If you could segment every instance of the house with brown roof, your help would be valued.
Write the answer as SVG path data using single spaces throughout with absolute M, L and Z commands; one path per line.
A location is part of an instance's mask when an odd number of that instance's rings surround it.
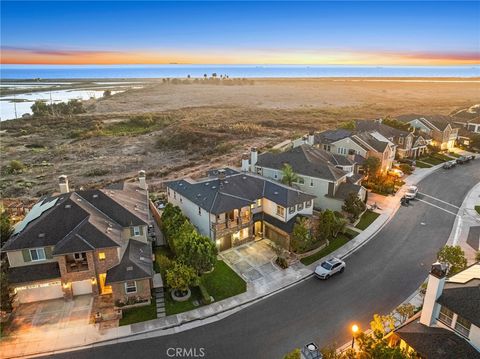
M 444 264 L 436 263 L 432 265 L 430 273 L 422 310 L 401 326 L 386 336 L 391 346 L 397 346 L 414 351 L 422 358 L 449 359 L 466 358 L 473 359 L 480 358 L 480 263 L 476 263 L 459 273 L 447 278 L 448 267 Z
M 432 138 L 431 145 L 441 150 L 446 150 L 454 148 L 457 140 L 458 132 L 458 126 L 454 125 L 451 118 L 448 116 L 435 115 L 437 116 L 427 116 L 411 114 L 411 115 L 396 116 L 398 120 L 409 123 L 413 127 L 427 134 Z
M 16 227 L 12 235 L 2 248 L 7 257 L 9 265 L 8 279 L 16 294 L 16 300 L 20 303 L 25 303 L 58 298 L 71 298 L 78 295 L 91 294 L 95 296 L 110 295 L 118 306 L 150 302 L 153 272 L 152 257 L 152 247 L 147 235 L 149 219 L 148 194 L 144 171 L 140 171 L 139 181 L 120 183 L 104 189 L 70 191 L 67 176 L 59 176 L 60 193 L 41 199 Z

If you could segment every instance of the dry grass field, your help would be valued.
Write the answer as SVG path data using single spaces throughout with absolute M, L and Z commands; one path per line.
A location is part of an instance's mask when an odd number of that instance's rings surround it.
M 354 119 L 364 119 L 413 113 L 428 114 L 447 114 L 480 103 L 480 79 L 279 79 L 257 80 L 242 84 L 228 85 L 199 83 L 183 84 L 164 83 L 160 80 L 148 80 L 142 89 L 130 90 L 110 97 L 85 103 L 89 112 L 74 117 L 49 119 L 29 118 L 2 122 L 2 176 L 0 184 L 2 195 L 8 197 L 37 196 L 55 191 L 57 175 L 68 174 L 74 188 L 96 186 L 134 176 L 139 169 L 146 169 L 151 183 L 157 184 L 164 180 L 186 175 L 201 176 L 208 168 L 220 165 L 237 165 L 241 154 L 251 147 L 268 148 L 285 139 L 296 137 L 311 129 L 319 130 L 336 127 L 340 123 Z M 25 163 L 23 172 L 11 173 L 5 171 L 12 159 Z M 148 115 L 149 121 L 143 125 L 130 120 L 140 114 Z

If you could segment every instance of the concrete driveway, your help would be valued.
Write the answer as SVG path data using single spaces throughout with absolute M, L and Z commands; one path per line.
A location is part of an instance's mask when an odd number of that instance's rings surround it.
M 14 336 L 38 332 L 50 332 L 61 329 L 89 324 L 93 299 L 91 295 L 76 296 L 72 301 L 66 301 L 63 299 L 57 299 L 26 304 L 22 304 L 15 310 L 13 319 L 8 329 L 10 334 Z

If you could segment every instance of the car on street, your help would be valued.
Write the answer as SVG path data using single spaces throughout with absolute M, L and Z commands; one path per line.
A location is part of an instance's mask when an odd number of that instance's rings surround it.
M 317 278 L 323 279 L 327 279 L 331 277 L 333 275 L 338 273 L 342 273 L 344 270 L 346 265 L 345 262 L 337 258 L 334 257 L 332 258 L 321 263 L 321 264 L 316 267 L 314 274 L 315 274 Z
M 452 161 L 445 162 L 442 167 L 445 169 L 450 169 L 456 166 L 457 163 L 456 160 L 452 160 Z
M 457 158 L 456 161 L 457 164 L 463 164 L 468 162 L 472 159 L 464 156 L 460 156 L 462 157 Z
M 405 194 L 405 197 L 409 199 L 414 199 L 416 196 L 418 192 L 418 188 L 419 187 L 411 185 L 413 186 L 409 186 Z
M 468 160 L 474 160 L 475 159 L 475 155 L 470 155 L 466 157 L 470 159 Z
M 395 168 L 388 171 L 388 173 L 389 175 L 394 176 L 400 178 L 404 176 L 403 170 L 402 172 L 400 169 L 398 169 Z

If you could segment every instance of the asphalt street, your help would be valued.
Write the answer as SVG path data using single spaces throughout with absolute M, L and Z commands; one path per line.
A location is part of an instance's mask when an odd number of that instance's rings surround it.
M 344 273 L 325 281 L 311 278 L 291 288 L 257 303 L 218 322 L 172 335 L 150 338 L 55 355 L 56 358 L 196 358 L 219 359 L 233 358 L 246 359 L 280 359 L 287 352 L 312 340 L 322 346 L 335 343 L 342 344 L 351 338 L 349 329 L 353 323 L 358 323 L 361 329 L 367 329 L 374 313 L 387 314 L 415 291 L 426 278 L 431 263 L 435 261 L 436 253 L 446 242 L 452 229 L 457 211 L 467 193 L 480 179 L 480 159 L 449 170 L 440 169 L 419 183 L 420 199 L 410 202 L 410 206 L 400 208 L 395 216 L 370 242 L 346 259 L 347 268 Z M 188 355 L 176 355 L 170 348 L 185 348 Z

